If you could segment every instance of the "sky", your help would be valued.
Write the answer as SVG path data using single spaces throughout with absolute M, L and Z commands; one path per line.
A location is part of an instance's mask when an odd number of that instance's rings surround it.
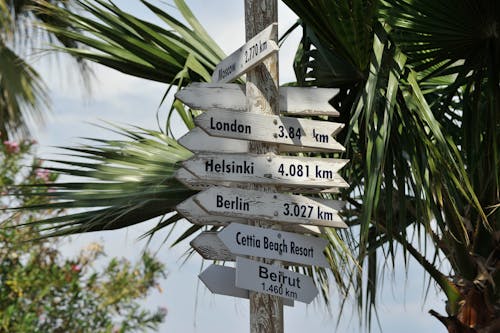
M 43 159 L 53 157 L 57 150 L 51 147 L 74 145 L 84 142 L 80 137 L 115 137 L 109 132 L 93 125 L 106 121 L 158 130 L 157 114 L 158 106 L 166 89 L 166 85 L 135 78 L 98 65 L 94 66 L 95 78 L 92 82 L 92 93 L 85 92 L 74 67 L 64 59 L 59 63 L 49 65 L 44 59 L 35 64 L 46 79 L 51 90 L 52 110 L 44 126 L 36 130 L 36 139 L 40 142 L 39 153 Z M 168 308 L 168 315 L 159 332 L 194 333 L 249 332 L 249 312 L 247 300 L 211 294 L 196 277 L 211 262 L 204 262 L 197 254 L 185 262 L 183 255 L 189 247 L 188 242 L 171 248 L 168 241 L 164 244 L 165 233 L 156 236 L 149 246 L 167 266 L 168 277 L 160 283 L 164 291 L 151 294 L 145 302 L 145 306 L 152 308 L 160 306 Z M 431 309 L 444 313 L 444 296 L 437 293 L 432 285 L 427 295 L 422 271 L 414 262 L 405 273 L 402 259 L 395 272 L 389 267 L 383 271 L 384 288 L 379 292 L 378 317 L 384 333 L 444 332 L 441 324 L 426 312 Z M 285 333 L 311 332 L 336 332 L 355 333 L 364 331 L 359 327 L 359 320 L 351 303 L 346 304 L 339 326 L 338 324 L 340 296 L 332 292 L 332 307 L 328 311 L 322 302 L 314 302 L 309 305 L 297 302 L 294 308 L 286 307 L 284 313 Z M 209 33 L 228 55 L 244 43 L 244 19 L 243 0 L 211 0 L 209 7 L 204 0 L 186 0 L 188 4 Z M 155 222 L 148 222 L 124 230 L 78 235 L 64 241 L 64 249 L 68 254 L 77 253 L 80 248 L 93 241 L 102 241 L 109 257 L 116 256 L 136 260 L 145 246 L 145 241 L 138 241 L 138 237 L 148 230 Z M 293 81 L 292 61 L 301 33 L 297 32 L 280 49 L 280 83 Z M 136 0 L 114 0 L 118 6 L 140 17 L 162 24 Z M 290 27 L 297 17 L 280 2 L 279 9 L 279 27 L 280 35 Z M 185 133 L 186 129 L 178 121 L 174 132 L 177 137 Z M 167 107 L 159 109 L 160 126 L 164 126 Z M 189 227 L 189 223 L 185 221 L 174 230 L 174 236 Z M 175 9 L 162 3 L 162 7 L 175 12 Z M 380 331 L 375 324 L 374 332 Z

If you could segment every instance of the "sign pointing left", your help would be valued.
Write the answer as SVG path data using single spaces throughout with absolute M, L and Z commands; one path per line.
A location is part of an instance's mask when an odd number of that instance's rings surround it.
M 219 63 L 216 67 L 212 76 L 212 81 L 224 83 L 229 82 L 237 78 L 253 68 L 268 57 L 279 50 L 278 45 L 270 38 L 277 33 L 277 24 L 273 23 L 251 39 L 245 44 Z

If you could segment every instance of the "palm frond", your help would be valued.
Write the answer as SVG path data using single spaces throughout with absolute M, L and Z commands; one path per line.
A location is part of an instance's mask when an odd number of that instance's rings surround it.
M 168 24 L 170 30 L 138 18 L 122 10 L 111 2 L 102 0 L 94 1 L 77 0 L 76 4 L 91 15 L 80 15 L 73 11 L 64 10 L 48 3 L 40 6 L 40 12 L 56 21 L 65 23 L 58 25 L 47 22 L 43 27 L 56 35 L 73 40 L 89 48 L 85 50 L 74 48 L 60 48 L 66 52 L 102 64 L 128 74 L 147 79 L 172 84 L 182 84 L 183 79 L 198 81 L 210 79 L 208 75 L 223 56 L 222 52 L 216 44 L 203 30 L 183 1 L 177 1 L 180 11 L 194 27 L 190 28 L 182 23 L 166 12 L 146 1 L 141 2 L 159 18 Z M 64 26 L 71 26 L 72 30 L 65 29 Z
M 48 98 L 45 85 L 37 72 L 6 45 L 0 39 L 0 137 L 5 139 L 10 135 L 26 136 L 29 132 L 28 124 L 34 125 L 42 122 L 42 110 L 47 107 L 48 102 Z
M 68 210 L 67 212 L 56 217 L 36 222 L 47 237 L 72 234 L 84 232 L 116 229 L 126 227 L 174 212 L 175 206 L 194 193 L 176 181 L 173 175 L 178 168 L 178 164 L 191 156 L 190 152 L 162 133 L 138 128 L 134 130 L 116 128 L 117 132 L 123 134 L 128 140 L 89 140 L 91 144 L 70 148 L 63 148 L 70 153 L 65 159 L 50 161 L 53 166 L 45 167 L 51 171 L 59 173 L 65 178 L 69 177 L 73 181 L 42 184 L 29 187 L 30 191 L 20 191 L 24 196 L 44 196 L 50 199 L 48 203 L 34 206 L 18 207 L 25 210 Z M 49 190 L 46 192 L 38 190 L 41 186 Z

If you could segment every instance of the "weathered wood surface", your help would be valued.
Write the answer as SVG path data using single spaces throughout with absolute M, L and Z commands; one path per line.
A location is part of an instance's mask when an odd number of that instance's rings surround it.
M 183 183 L 187 187 L 191 189 L 200 191 L 208 188 L 211 186 L 215 185 L 219 186 L 230 187 L 234 185 L 234 183 L 222 181 L 213 181 L 202 179 L 193 174 L 184 168 L 179 168 L 175 174 L 176 179 Z M 290 186 L 285 184 L 276 186 L 277 190 L 280 192 L 307 193 L 339 193 L 339 187 L 331 187 L 327 188 L 313 187 Z
M 288 270 L 274 265 L 270 265 L 241 257 L 236 257 L 236 281 L 235 285 L 238 287 L 285 298 L 287 298 L 306 303 L 310 303 L 317 295 L 318 291 L 311 277 Z
M 235 261 L 236 257 L 222 241 L 218 236 L 218 232 L 207 232 L 209 231 L 201 233 L 190 242 L 191 247 L 205 259 L 209 260 L 228 261 Z
M 194 195 L 176 206 L 176 211 L 193 224 L 198 225 L 226 226 L 232 223 L 237 223 L 246 224 L 250 223 L 249 219 L 234 217 L 212 215 L 208 213 L 199 206 L 194 200 Z M 283 225 L 283 229 L 289 231 L 305 234 L 311 234 L 318 235 L 322 233 L 321 228 L 311 225 L 291 224 Z M 341 210 L 340 201 L 324 200 L 327 204 L 336 205 L 331 208 Z
M 221 138 L 208 135 L 204 130 L 199 127 L 195 127 L 178 139 L 178 143 L 187 149 L 193 152 L 210 152 L 233 153 L 245 153 L 249 151 L 249 141 L 231 139 Z
M 339 170 L 348 163 L 348 160 L 340 159 L 331 159 L 289 156 L 281 156 L 270 153 L 265 155 L 257 154 L 238 154 L 200 153 L 182 163 L 183 167 L 200 179 L 213 183 L 225 182 L 278 185 L 297 187 L 298 192 L 302 187 L 327 188 L 335 187 L 346 188 L 350 185 L 338 174 Z
M 249 152 L 249 148 L 250 142 L 246 140 L 231 139 L 212 136 L 199 127 L 195 127 L 183 136 L 178 139 L 178 143 L 185 147 L 187 149 L 193 152 L 211 152 L 234 153 L 245 153 Z M 281 152 L 331 152 L 327 149 L 305 147 L 290 145 L 280 144 L 277 149 Z
M 340 217 L 337 210 L 320 202 L 304 196 L 264 192 L 252 190 L 237 189 L 220 187 L 212 187 L 198 194 L 194 198 L 195 202 L 210 214 L 225 216 L 245 218 L 275 222 L 322 226 L 327 227 L 346 228 L 347 226 Z
M 175 97 L 191 108 L 201 110 L 219 110 L 246 111 L 245 90 L 244 86 L 237 84 L 203 83 L 192 83 L 175 94 Z M 279 108 L 280 112 L 292 115 L 313 116 L 311 115 L 324 115 L 332 117 L 338 117 L 339 113 L 329 102 L 339 91 L 339 89 L 333 88 L 291 87 L 279 87 Z
M 238 255 L 251 256 L 283 261 L 305 265 L 312 265 L 324 267 L 328 267 L 329 265 L 323 253 L 324 249 L 328 243 L 326 239 L 317 237 L 305 236 L 299 234 L 265 228 L 232 223 L 216 234 L 217 236 L 231 253 Z M 218 244 L 215 240 L 213 244 Z
M 210 291 L 215 294 L 223 295 L 248 299 L 249 297 L 249 291 L 235 286 L 236 272 L 236 268 L 212 264 L 199 275 L 199 278 Z M 283 299 L 283 304 L 286 306 L 294 306 L 294 301 L 289 299 Z
M 230 111 L 207 111 L 195 118 L 195 123 L 211 136 L 221 137 L 234 139 L 258 141 L 275 144 L 288 145 L 298 147 L 307 147 L 310 152 L 315 148 L 323 151 L 340 152 L 346 151 L 344 147 L 333 138 L 344 126 L 344 124 L 331 122 L 270 115 L 263 115 L 246 112 L 238 113 Z
M 279 48 L 276 42 L 271 39 L 277 32 L 278 27 L 277 23 L 273 23 L 249 40 L 242 46 L 218 64 L 214 70 L 212 77 L 212 81 L 222 83 L 231 82 L 252 69 L 274 53 L 278 52 Z

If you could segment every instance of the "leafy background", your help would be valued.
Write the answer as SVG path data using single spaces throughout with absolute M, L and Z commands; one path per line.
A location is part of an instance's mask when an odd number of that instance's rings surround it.
M 54 112 L 44 132 L 40 133 L 39 140 L 45 145 L 69 145 L 79 142 L 75 137 L 110 137 L 109 132 L 81 122 L 102 119 L 137 125 L 147 128 L 156 128 L 155 112 L 165 91 L 166 86 L 133 78 L 99 67 L 94 67 L 100 84 L 94 86 L 93 99 L 82 106 L 81 91 L 75 88 L 76 74 L 71 85 L 65 81 L 53 80 L 49 83 L 53 90 Z M 210 330 L 216 331 L 224 327 L 226 331 L 229 325 L 234 325 L 234 330 L 247 328 L 248 316 L 245 301 L 208 295 L 204 288 L 200 287 L 198 304 L 196 302 L 198 281 L 196 276 L 202 264 L 196 255 L 182 267 L 178 260 L 186 249 L 181 247 L 169 248 L 165 246 L 160 249 L 160 255 L 172 272 L 164 286 L 167 291 L 163 299 L 151 300 L 151 304 L 167 302 L 169 313 L 165 327 L 172 331 L 185 331 L 187 327 L 192 327 L 194 331 L 206 332 Z M 434 290 L 430 288 L 430 298 L 425 310 L 420 308 L 422 297 L 426 290 L 420 287 L 422 273 L 410 267 L 407 281 L 405 275 L 385 276 L 396 281 L 394 288 L 387 287 L 379 309 L 380 320 L 387 332 L 398 332 L 406 328 L 413 315 L 415 332 L 441 330 L 437 321 L 420 319 L 428 308 L 440 309 L 442 302 L 432 298 Z M 242 2 L 216 1 L 208 9 L 199 1 L 188 1 L 194 12 L 217 42 L 229 53 L 244 43 Z M 312 306 L 307 309 L 302 304 L 285 311 L 286 331 L 291 332 L 314 328 L 316 332 L 329 331 L 336 323 L 336 301 L 330 319 L 323 308 Z M 133 257 L 143 245 L 134 241 L 153 225 L 147 224 L 125 230 L 99 234 L 109 246 L 106 251 L 113 251 Z M 291 61 L 298 36 L 294 41 L 286 42 L 280 54 L 282 83 L 293 80 Z M 157 20 L 152 16 L 142 16 L 141 5 L 124 1 L 116 1 L 117 5 L 146 19 Z M 284 6 L 280 6 L 280 29 L 286 29 L 293 21 L 289 11 L 283 12 Z M 42 73 L 57 78 L 57 67 L 50 70 L 45 63 L 38 63 Z M 97 236 L 93 234 L 74 237 L 73 244 L 68 245 L 68 252 L 78 243 Z M 355 320 L 347 329 L 340 329 L 347 332 L 357 332 L 359 328 Z M 167 110 L 159 110 L 160 124 L 164 123 Z M 223 316 L 231 323 L 213 317 L 231 312 L 234 316 Z M 156 238 L 151 245 L 158 248 L 162 240 L 161 236 Z M 173 125 L 179 131 L 173 134 L 180 136 L 183 127 Z M 350 309 L 348 305 L 345 319 L 349 318 Z M 193 327 L 195 320 L 198 328 Z M 219 19 L 223 13 L 224 20 Z M 228 13 L 238 13 L 232 16 Z

